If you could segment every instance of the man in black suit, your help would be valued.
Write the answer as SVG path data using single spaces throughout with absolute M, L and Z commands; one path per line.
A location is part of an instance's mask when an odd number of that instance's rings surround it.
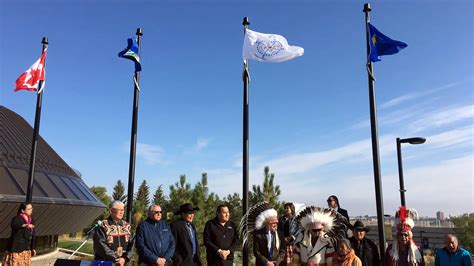
M 175 213 L 175 215 L 181 215 L 181 219 L 176 221 L 171 224 L 172 233 L 176 241 L 176 246 L 175 253 L 173 259 L 173 265 L 188 266 L 201 266 L 202 262 L 200 257 L 199 246 L 195 227 L 192 223 L 194 218 L 194 213 L 200 209 L 197 207 L 193 207 L 191 203 L 187 203 L 182 205 Z
M 261 266 L 277 266 L 283 261 L 285 253 L 286 247 L 284 239 L 277 231 L 278 225 L 278 221 L 277 214 L 275 210 L 271 209 L 274 213 L 274 217 L 273 215 L 264 220 L 264 227 L 254 232 L 253 241 L 253 252 L 256 259 L 256 265 Z
M 350 228 L 351 227 L 349 223 L 349 216 L 347 210 L 341 208 L 339 202 L 338 198 L 334 195 L 330 195 L 327 200 L 328 206 L 330 208 L 341 214 L 341 215 L 347 219 L 347 224 Z

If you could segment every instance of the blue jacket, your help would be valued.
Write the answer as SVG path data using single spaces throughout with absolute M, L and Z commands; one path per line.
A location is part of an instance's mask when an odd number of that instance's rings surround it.
M 165 258 L 166 260 L 170 260 L 174 253 L 176 244 L 169 225 L 163 220 L 156 222 L 148 218 L 145 221 L 141 222 L 137 228 L 136 235 L 136 245 L 139 255 L 139 263 L 143 263 L 151 265 L 154 265 L 158 258 Z
M 437 252 L 435 260 L 435 266 L 472 266 L 471 257 L 470 253 L 466 250 L 462 248 L 459 247 L 457 251 L 453 253 L 448 252 L 446 248 L 441 249 Z

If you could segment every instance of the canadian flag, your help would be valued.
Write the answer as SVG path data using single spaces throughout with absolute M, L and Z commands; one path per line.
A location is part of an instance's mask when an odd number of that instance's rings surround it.
M 44 87 L 45 83 L 44 81 L 45 77 L 45 61 L 47 49 L 42 54 L 40 58 L 23 73 L 19 77 L 16 82 L 15 92 L 19 90 L 38 91 L 39 95 Z M 43 81 L 41 88 L 38 89 L 39 81 Z

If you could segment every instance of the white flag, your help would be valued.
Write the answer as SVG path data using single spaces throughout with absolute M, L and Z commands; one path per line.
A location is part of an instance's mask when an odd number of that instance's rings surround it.
M 270 34 L 260 33 L 247 29 L 244 37 L 243 52 L 243 60 L 251 59 L 259 61 L 270 62 L 280 62 L 292 59 L 296 57 L 304 55 L 304 50 L 302 47 L 294 46 L 290 46 L 287 41 L 283 36 L 275 34 Z

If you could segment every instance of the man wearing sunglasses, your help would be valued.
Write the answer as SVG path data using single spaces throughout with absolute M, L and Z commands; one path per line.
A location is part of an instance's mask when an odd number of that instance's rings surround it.
M 400 266 L 404 265 L 413 266 L 425 266 L 423 255 L 418 247 L 413 240 L 413 235 L 412 230 L 415 225 L 414 221 L 418 215 L 415 209 L 409 209 L 402 206 L 396 213 L 395 218 L 397 231 L 396 238 L 391 245 L 389 245 L 386 251 L 385 260 L 384 265 L 391 266 Z
M 147 219 L 140 223 L 137 228 L 137 237 L 136 244 L 139 255 L 139 265 L 160 266 L 165 265 L 167 261 L 171 261 L 171 257 L 173 256 L 175 249 L 175 243 L 174 236 L 172 235 L 170 226 L 162 218 L 163 211 L 159 205 L 151 205 L 148 209 L 148 215 Z

